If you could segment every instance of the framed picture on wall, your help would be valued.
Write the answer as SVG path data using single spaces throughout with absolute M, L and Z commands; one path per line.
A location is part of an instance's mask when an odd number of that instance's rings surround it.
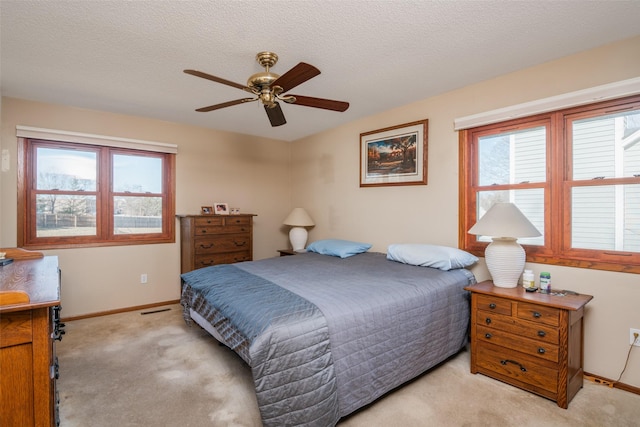
M 427 158 L 428 136 L 428 119 L 371 131 L 360 134 L 360 187 L 376 186 L 427 185 Z
M 229 215 L 229 210 L 228 203 L 225 203 L 218 202 L 214 203 L 214 213 L 218 215 Z
M 202 206 L 201 209 L 201 214 L 205 215 L 209 215 L 213 214 L 213 207 L 211 206 Z

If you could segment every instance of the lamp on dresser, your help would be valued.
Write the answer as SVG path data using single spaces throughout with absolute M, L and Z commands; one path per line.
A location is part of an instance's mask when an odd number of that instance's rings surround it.
M 536 228 L 518 208 L 514 203 L 497 202 L 486 212 L 468 232 L 472 234 L 492 237 L 492 241 L 485 250 L 485 261 L 495 286 L 506 288 L 513 288 L 517 286 L 518 280 L 524 269 L 526 255 L 524 250 L 516 240 L 521 237 L 537 237 L 542 235 Z
M 306 245 L 308 233 L 305 227 L 314 226 L 315 224 L 310 216 L 304 209 L 305 208 L 294 208 L 284 221 L 283 224 L 292 226 L 289 235 L 290 242 L 294 251 L 303 251 Z

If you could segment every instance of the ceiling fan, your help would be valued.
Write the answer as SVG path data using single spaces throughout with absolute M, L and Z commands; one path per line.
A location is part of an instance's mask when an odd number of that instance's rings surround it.
M 253 94 L 253 98 L 243 98 L 196 109 L 199 112 L 207 112 L 248 102 L 260 101 L 263 105 L 272 126 L 280 126 L 287 123 L 278 100 L 291 104 L 343 112 L 347 110 L 349 106 L 348 102 L 290 94 L 285 93 L 321 73 L 317 68 L 304 62 L 299 63 L 281 76 L 271 72 L 270 68 L 276 64 L 278 57 L 274 52 L 259 52 L 256 57 L 257 62 L 266 69 L 249 77 L 246 86 L 196 70 L 186 69 L 185 73 L 237 88 Z

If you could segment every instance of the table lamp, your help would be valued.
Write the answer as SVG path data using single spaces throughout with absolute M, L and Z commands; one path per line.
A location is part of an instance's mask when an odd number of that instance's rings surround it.
M 289 237 L 292 248 L 295 251 L 303 251 L 306 245 L 308 234 L 307 230 L 303 227 L 313 226 L 315 225 L 312 219 L 306 211 L 302 208 L 294 208 L 284 221 L 283 224 L 288 225 L 292 227 L 289 233 Z
M 542 235 L 514 203 L 497 202 L 486 212 L 468 232 L 471 234 L 488 236 L 492 237 L 492 241 L 485 250 L 485 261 L 495 286 L 507 288 L 513 288 L 517 286 L 519 278 L 523 272 L 526 258 L 525 250 L 516 242 L 518 237 L 537 237 Z

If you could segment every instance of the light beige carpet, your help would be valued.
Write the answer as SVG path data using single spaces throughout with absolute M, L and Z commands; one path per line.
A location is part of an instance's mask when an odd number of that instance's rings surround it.
M 56 348 L 60 363 L 60 377 L 58 381 L 62 427 L 141 426 L 193 426 L 248 427 L 261 425 L 249 368 L 231 350 L 221 346 L 197 326 L 189 327 L 184 324 L 180 305 L 171 305 L 169 311 L 144 315 L 139 311 L 67 322 L 66 334 Z M 566 410 L 560 408 L 553 402 L 480 375 L 469 373 L 469 354 L 465 351 L 433 370 L 341 421 L 339 427 L 407 426 L 640 426 L 640 396 L 587 381 Z

